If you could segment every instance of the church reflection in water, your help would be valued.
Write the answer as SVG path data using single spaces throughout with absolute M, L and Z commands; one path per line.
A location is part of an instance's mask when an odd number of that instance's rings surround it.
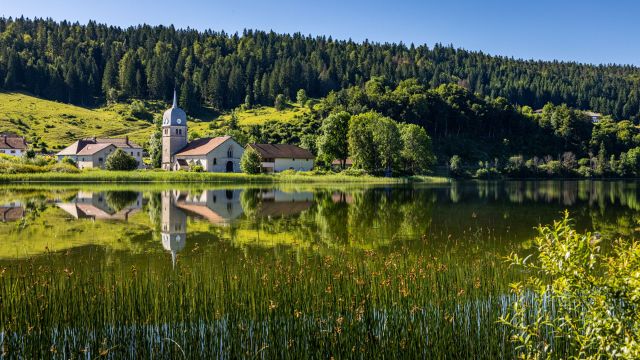
M 297 214 L 311 207 L 313 196 L 313 192 L 285 192 L 277 190 L 261 190 L 243 194 L 250 197 L 255 201 L 241 201 L 244 190 L 236 189 L 228 189 L 226 190 L 207 190 L 200 192 L 178 191 L 163 191 L 161 195 L 162 213 L 161 235 L 163 248 L 171 253 L 172 263 L 175 268 L 177 254 L 185 247 L 187 239 L 187 218 L 190 217 L 208 222 L 215 225 L 227 227 L 240 218 L 247 211 L 262 217 L 281 217 Z M 252 209 L 245 209 L 245 207 L 252 207 Z

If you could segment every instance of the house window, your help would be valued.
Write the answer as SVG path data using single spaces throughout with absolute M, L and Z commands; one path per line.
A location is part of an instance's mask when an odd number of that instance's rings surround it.
M 213 158 L 213 165 L 217 165 L 217 158 Z
M 229 158 L 233 158 L 233 148 L 231 147 L 230 146 L 227 152 L 227 157 Z
M 103 158 L 99 158 L 98 160 L 99 162 L 103 162 Z
M 137 156 L 139 157 L 140 156 L 140 152 L 137 152 Z
M 15 150 L 11 150 L 11 154 L 15 154 Z

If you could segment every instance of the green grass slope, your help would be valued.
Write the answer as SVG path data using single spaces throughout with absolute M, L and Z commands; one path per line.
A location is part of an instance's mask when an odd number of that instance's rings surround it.
M 135 142 L 141 145 L 147 142 L 153 130 L 152 118 L 161 117 L 168 104 L 158 101 L 146 101 L 142 103 L 147 113 L 144 117 L 132 111 L 132 105 L 124 103 L 115 104 L 100 108 L 86 108 L 42 99 L 22 93 L 8 92 L 0 92 L 0 132 L 13 132 L 26 137 L 30 143 L 44 142 L 49 150 L 56 151 L 62 149 L 80 138 L 93 137 L 121 137 L 127 135 Z M 245 126 L 262 124 L 268 121 L 290 122 L 307 114 L 310 109 L 291 103 L 284 111 L 278 111 L 272 107 L 261 107 L 253 109 L 236 111 L 239 125 Z M 189 116 L 189 130 L 194 131 L 204 137 L 209 135 L 211 121 L 227 122 L 231 118 L 230 114 L 217 115 L 208 114 L 204 116 L 195 117 Z

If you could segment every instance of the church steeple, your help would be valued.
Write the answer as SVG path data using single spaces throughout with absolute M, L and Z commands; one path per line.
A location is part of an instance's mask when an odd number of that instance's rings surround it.
M 173 102 L 172 108 L 176 108 L 178 107 L 177 102 L 177 95 L 176 90 L 174 87 Z

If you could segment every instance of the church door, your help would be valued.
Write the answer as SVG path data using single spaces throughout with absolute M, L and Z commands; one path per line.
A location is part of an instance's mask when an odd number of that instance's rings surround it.
M 233 162 L 232 161 L 228 161 L 226 165 L 226 172 L 234 172 Z

